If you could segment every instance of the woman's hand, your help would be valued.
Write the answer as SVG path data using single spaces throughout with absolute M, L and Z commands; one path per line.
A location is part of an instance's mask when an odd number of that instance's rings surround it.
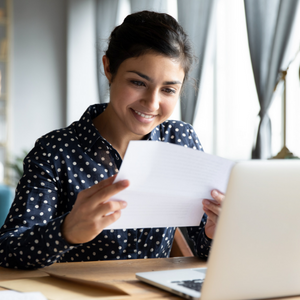
M 114 183 L 115 175 L 91 187 L 82 191 L 78 195 L 72 210 L 66 217 L 62 225 L 62 234 L 66 241 L 72 244 L 84 243 L 92 240 L 105 228 L 120 218 L 121 214 L 121 209 L 125 208 L 127 204 L 125 201 L 108 201 L 111 197 L 129 186 L 129 181 L 125 180 Z
M 214 200 L 211 200 L 205 199 L 202 201 L 203 205 L 203 209 L 204 211 L 207 215 L 207 221 L 205 227 L 205 233 L 208 238 L 213 239 L 215 231 L 216 226 L 221 209 L 221 205 L 225 197 L 225 195 L 217 190 L 212 190 L 211 194 Z

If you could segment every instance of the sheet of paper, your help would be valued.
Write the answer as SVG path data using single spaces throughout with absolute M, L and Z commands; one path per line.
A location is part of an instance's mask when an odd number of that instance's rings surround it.
M 212 189 L 217 189 L 225 193 L 231 169 L 235 162 L 226 159 L 189 148 L 173 144 L 153 141 L 131 141 L 129 145 L 119 172 L 115 181 L 126 179 L 130 180 L 130 186 L 123 191 L 115 195 L 111 200 L 125 200 L 128 204 L 126 208 L 122 210 L 122 214 L 119 220 L 109 226 L 108 229 L 163 227 L 190 226 L 198 226 L 203 216 L 202 199 L 212 199 L 210 193 Z
M 121 295 L 119 292 L 111 291 L 101 288 L 101 282 L 99 287 L 86 285 L 87 284 L 81 284 L 80 280 L 77 282 L 69 280 L 64 280 L 51 276 L 44 276 L 46 277 L 41 277 L 21 279 L 5 281 L 0 282 L 0 286 L 5 288 L 10 289 L 21 292 L 27 293 L 35 291 L 40 291 L 46 298 L 30 298 L 30 299 L 39 300 L 45 299 L 52 300 L 72 300 L 76 299 L 85 300 L 99 300 L 104 298 L 117 297 Z M 122 296 L 123 295 L 128 293 L 122 292 Z M 0 299 L 2 300 L 2 296 L 0 293 Z M 30 300 L 27 298 L 21 298 L 23 299 Z M 9 298 L 10 300 L 15 298 Z M 109 285 L 104 283 L 106 286 Z
M 3 300 L 47 300 L 40 292 L 36 292 L 22 293 L 14 291 L 0 291 L 0 299 Z

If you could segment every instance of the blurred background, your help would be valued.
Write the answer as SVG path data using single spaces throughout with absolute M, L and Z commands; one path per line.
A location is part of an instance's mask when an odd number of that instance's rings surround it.
M 255 157 L 252 150 L 256 147 L 261 108 L 257 90 L 258 77 L 254 76 L 249 44 L 245 5 L 247 1 L 235 0 L 162 0 L 158 1 L 110 0 L 0 0 L 0 74 L 1 78 L 0 117 L 0 181 L 13 186 L 17 183 L 10 172 L 18 167 L 26 152 L 30 151 L 37 139 L 48 132 L 68 125 L 79 118 L 90 104 L 108 101 L 109 90 L 104 77 L 101 72 L 101 60 L 109 34 L 114 27 L 122 22 L 125 16 L 131 12 L 146 9 L 169 13 L 179 21 L 190 36 L 198 52 L 199 62 L 194 71 L 198 80 L 198 90 L 191 92 L 187 89 L 186 94 L 182 96 L 172 117 L 192 123 L 206 152 L 234 160 L 247 160 Z M 276 155 L 284 145 L 283 80 L 278 79 L 279 71 L 288 69 L 286 77 L 286 145 L 295 156 L 300 156 L 300 85 L 299 74 L 300 18 L 298 1 L 291 0 L 294 4 L 292 21 L 284 35 L 287 37 L 282 48 L 289 47 L 288 55 L 280 60 L 273 80 L 277 86 L 265 111 L 271 120 L 270 135 L 265 141 L 269 144 L 261 150 L 258 158 L 266 159 Z M 279 23 L 289 21 L 286 17 L 280 22 L 281 0 L 259 1 L 273 6 L 274 18 L 271 37 L 275 38 Z M 256 28 L 260 34 L 260 39 L 256 43 L 259 50 L 267 31 L 263 28 L 264 22 L 255 22 L 250 24 L 260 24 L 261 28 Z M 260 7 L 262 21 L 272 18 L 271 9 Z M 272 66 L 274 42 L 269 48 L 269 56 L 265 56 L 265 60 Z M 254 5 L 260 0 L 250 0 Z M 249 8 L 248 22 L 251 12 Z

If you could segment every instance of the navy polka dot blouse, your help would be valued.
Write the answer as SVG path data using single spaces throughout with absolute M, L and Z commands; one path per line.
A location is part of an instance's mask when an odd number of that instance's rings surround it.
M 169 257 L 176 227 L 156 228 L 104 230 L 94 239 L 88 243 L 72 245 L 67 242 L 62 236 L 60 227 L 66 216 L 71 210 L 79 192 L 117 173 L 120 168 L 122 160 L 117 151 L 102 137 L 94 126 L 92 120 L 106 108 L 107 104 L 97 104 L 89 107 L 80 120 L 63 129 L 53 131 L 37 140 L 35 146 L 24 160 L 24 173 L 17 187 L 15 198 L 5 222 L 0 231 L 0 266 L 13 268 L 32 269 L 44 267 L 55 262 L 69 262 Z M 152 140 L 173 143 L 192 148 L 202 151 L 202 147 L 191 125 L 178 121 L 166 121 L 149 133 L 148 140 Z M 188 234 L 194 243 L 196 252 L 199 257 L 207 258 L 212 241 L 205 236 L 204 229 L 206 214 L 198 227 L 188 227 Z

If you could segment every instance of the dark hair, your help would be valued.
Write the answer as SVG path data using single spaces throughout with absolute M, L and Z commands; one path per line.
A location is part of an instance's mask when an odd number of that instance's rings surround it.
M 117 72 L 119 67 L 123 61 L 129 58 L 136 57 L 151 52 L 157 53 L 178 60 L 181 64 L 185 73 L 184 81 L 187 79 L 188 73 L 193 62 L 194 58 L 191 45 L 187 35 L 182 28 L 174 18 L 167 14 L 148 11 L 141 11 L 129 15 L 125 18 L 123 23 L 115 28 L 110 35 L 108 48 L 105 54 L 109 60 L 110 73 L 114 77 Z

